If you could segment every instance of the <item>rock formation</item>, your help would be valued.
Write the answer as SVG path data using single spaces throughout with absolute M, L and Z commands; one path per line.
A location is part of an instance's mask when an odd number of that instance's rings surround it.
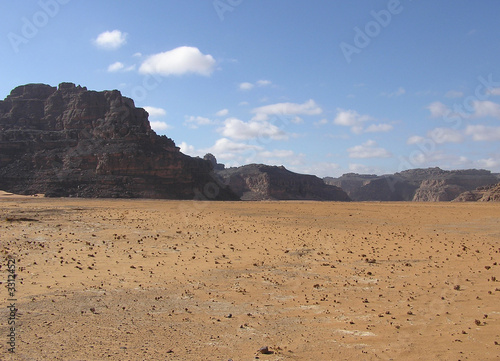
M 390 175 L 377 176 L 373 175 L 362 175 L 350 173 L 338 178 L 324 178 L 325 183 L 339 186 L 343 188 L 353 200 L 358 201 L 452 201 L 463 192 L 472 190 L 476 188 L 498 182 L 498 177 L 487 170 L 466 170 L 446 171 L 439 168 L 430 168 L 426 169 L 413 169 Z
M 491 185 L 477 188 L 476 190 L 470 191 L 465 192 L 459 195 L 454 201 L 462 202 L 477 201 L 487 202 L 491 201 L 500 202 L 500 183 Z
M 350 199 L 346 193 L 338 187 L 325 184 L 320 178 L 312 175 L 306 175 L 294 173 L 282 167 L 262 165 L 263 164 L 251 164 L 245 166 L 217 171 L 223 182 L 229 186 L 242 200 L 313 200 L 336 201 L 349 201 Z
M 210 161 L 190 157 L 181 153 L 173 141 L 165 136 L 159 136 L 151 129 L 145 109 L 135 107 L 133 100 L 122 96 L 118 90 L 97 92 L 69 83 L 61 83 L 58 88 L 42 84 L 32 84 L 16 87 L 0 104 L 0 190 L 22 194 L 43 193 L 48 196 L 105 197 L 130 197 L 188 199 L 238 199 L 225 185 L 217 184 Z M 207 185 L 211 185 L 210 197 L 203 197 L 203 191 Z

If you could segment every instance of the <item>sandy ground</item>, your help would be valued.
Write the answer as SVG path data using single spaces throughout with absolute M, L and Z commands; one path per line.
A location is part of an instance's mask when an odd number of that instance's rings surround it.
M 4 195 L 0 200 L 0 241 L 2 286 L 6 286 L 8 257 L 16 257 L 16 353 L 7 352 L 9 307 L 7 287 L 0 288 L 0 360 L 313 360 L 494 360 L 500 358 L 500 204 L 460 203 L 436 203 L 225 202 L 221 203 L 144 200 L 94 200 L 15 197 Z M 270 353 L 260 353 L 259 349 L 266 346 Z

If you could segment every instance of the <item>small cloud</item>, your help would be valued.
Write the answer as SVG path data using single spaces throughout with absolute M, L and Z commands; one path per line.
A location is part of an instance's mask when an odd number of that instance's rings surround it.
M 222 109 L 215 113 L 216 116 L 221 117 L 227 116 L 229 114 L 229 110 L 227 109 Z
M 450 99 L 458 98 L 462 98 L 464 95 L 464 93 L 460 91 L 450 90 L 445 95 L 446 98 L 452 98 Z
M 111 31 L 106 31 L 98 35 L 98 37 L 94 40 L 94 44 L 98 47 L 108 50 L 115 50 L 126 44 L 126 41 L 128 34 L 124 33 L 119 30 L 115 30 Z
M 260 87 L 267 86 L 271 85 L 272 83 L 271 81 L 267 80 L 260 80 L 256 82 L 256 85 Z
M 108 66 L 108 72 L 116 72 L 120 71 L 127 72 L 132 71 L 135 69 L 135 65 L 130 66 L 126 67 L 125 66 L 123 63 L 119 62 L 116 62 Z
M 437 101 L 430 104 L 425 108 L 430 111 L 432 119 L 433 118 L 440 118 L 448 116 L 451 112 L 451 110 L 444 104 L 438 101 Z
M 272 82 L 268 80 L 260 80 L 255 83 L 255 84 L 248 82 L 244 82 L 239 84 L 239 89 L 244 91 L 253 89 L 256 86 L 261 87 L 268 86 L 272 84 Z
M 144 106 L 143 108 L 147 111 L 150 117 L 161 117 L 166 115 L 166 111 L 162 108 L 153 107 L 149 106 Z
M 491 157 L 487 159 L 481 159 L 476 162 L 479 166 L 479 167 L 489 169 L 500 169 L 500 156 L 496 157 L 498 158 L 493 158 Z
M 232 160 L 238 157 L 245 155 L 249 156 L 251 158 L 255 157 L 259 151 L 263 151 L 263 148 L 259 146 L 242 143 L 235 142 L 226 138 L 221 138 L 216 141 L 214 145 L 206 150 L 215 155 L 219 159 L 227 159 Z
M 387 93 L 385 92 L 380 95 L 385 96 L 389 98 L 396 97 L 403 95 L 407 92 L 406 91 L 403 87 L 399 87 L 397 91 L 391 93 Z
M 151 121 L 150 124 L 152 129 L 158 132 L 167 130 L 171 128 L 167 123 L 159 121 Z
M 270 115 L 317 115 L 322 113 L 323 111 L 315 102 L 315 101 L 311 99 L 306 102 L 302 104 L 292 103 L 280 103 L 268 105 L 256 108 L 252 110 L 252 113 L 257 114 L 254 116 L 254 120 L 268 120 Z
M 199 125 L 200 126 L 209 125 L 215 123 L 210 119 L 205 117 L 197 116 L 186 116 L 185 119 L 185 124 L 187 124 L 190 128 L 195 129 L 197 129 Z
M 338 107 L 337 114 L 334 120 L 334 124 L 342 126 L 348 126 L 353 127 L 358 126 L 364 122 L 374 119 L 370 116 L 366 115 L 360 115 L 357 111 L 353 110 L 344 110 Z
M 478 101 L 478 100 L 473 102 L 473 104 L 474 112 L 473 117 L 477 118 L 488 117 L 492 117 L 499 118 L 500 120 L 500 105 L 496 103 L 489 101 Z
M 383 132 L 387 132 L 393 129 L 394 128 L 392 125 L 388 124 L 372 124 L 365 129 L 364 132 L 368 133 Z
M 454 129 L 450 128 L 435 128 L 427 133 L 427 136 L 437 144 L 450 143 L 459 143 L 463 141 L 463 135 L 458 131 Z
M 248 122 L 245 122 L 236 118 L 229 118 L 224 121 L 224 126 L 218 130 L 226 137 L 238 140 L 246 140 L 260 138 L 270 138 L 276 140 L 284 140 L 288 139 L 288 135 L 276 126 L 266 121 L 256 121 L 252 120 Z
M 255 86 L 252 83 L 246 82 L 244 82 L 239 84 L 239 89 L 244 91 L 246 90 L 250 90 Z
M 500 141 L 500 127 L 493 127 L 481 125 L 468 125 L 465 131 L 465 135 L 472 136 L 473 141 Z
M 216 60 L 210 55 L 202 54 L 198 48 L 194 47 L 183 46 L 172 50 L 152 55 L 147 58 L 140 66 L 139 71 L 142 74 L 157 74 L 165 76 L 176 75 L 182 75 L 190 73 L 208 76 L 212 74 L 215 69 Z
M 116 62 L 108 66 L 108 72 L 117 72 L 121 70 L 125 67 L 123 63 L 119 62 Z
M 369 140 L 361 145 L 352 147 L 347 150 L 350 158 L 387 158 L 392 156 L 392 154 L 384 148 L 378 147 L 376 142 L 372 140 Z
M 138 52 L 135 53 L 131 56 L 136 57 L 142 57 L 143 56 L 142 53 Z
M 185 154 L 192 156 L 196 156 L 197 155 L 197 151 L 196 151 L 194 146 L 190 145 L 185 142 L 181 142 L 179 145 L 180 151 Z
M 409 145 L 418 144 L 425 142 L 425 138 L 421 136 L 415 136 L 417 135 L 409 137 L 406 143 L 407 144 Z

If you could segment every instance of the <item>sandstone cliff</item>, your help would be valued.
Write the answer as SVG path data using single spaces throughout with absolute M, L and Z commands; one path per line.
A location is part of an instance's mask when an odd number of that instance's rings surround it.
M 389 175 L 376 176 L 372 175 L 362 175 L 350 173 L 338 178 L 324 178 L 325 183 L 341 186 L 353 200 L 358 201 L 452 201 L 463 192 L 472 190 L 476 188 L 498 182 L 498 177 L 487 170 L 466 170 L 446 171 L 439 168 L 429 168 L 427 169 L 413 169 Z
M 475 190 L 465 192 L 459 195 L 454 201 L 460 202 L 477 201 L 487 202 L 491 201 L 500 202 L 500 183 L 495 184 L 488 186 L 480 187 Z
M 282 167 L 262 165 L 263 164 L 251 164 L 236 168 L 230 168 L 218 171 L 216 172 L 222 179 L 242 200 L 313 200 L 336 201 L 349 201 L 350 199 L 344 191 L 338 187 L 325 184 L 320 178 L 312 175 L 306 175 L 294 173 Z
M 135 107 L 133 100 L 122 96 L 118 90 L 97 92 L 69 83 L 61 83 L 58 88 L 42 84 L 30 84 L 15 88 L 6 99 L 0 102 L 0 190 L 22 194 L 44 193 L 49 196 L 101 197 L 129 197 L 191 199 L 238 199 L 227 187 L 217 183 L 210 162 L 182 154 L 171 139 L 158 135 L 151 129 L 148 119 L 148 114 L 144 109 Z M 210 197 L 203 197 L 203 190 L 211 185 Z

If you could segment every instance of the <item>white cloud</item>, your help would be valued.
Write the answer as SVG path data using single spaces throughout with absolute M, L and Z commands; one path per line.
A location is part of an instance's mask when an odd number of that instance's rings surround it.
M 194 146 L 190 145 L 185 142 L 181 142 L 178 146 L 179 146 L 181 152 L 188 155 L 192 156 L 196 156 L 198 155 L 196 150 Z
M 492 170 L 493 169 L 500 169 L 500 154 L 497 158 L 493 158 L 491 157 L 487 159 L 481 159 L 475 162 L 480 166 L 478 167 L 480 167 Z
M 166 115 L 166 111 L 162 108 L 147 106 L 142 107 L 147 111 L 150 117 L 159 117 L 164 116 Z
M 116 72 L 121 70 L 125 67 L 123 63 L 119 62 L 116 62 L 108 66 L 108 72 Z
M 268 120 L 270 115 L 317 115 L 323 112 L 321 108 L 316 104 L 314 100 L 311 99 L 306 102 L 302 104 L 294 103 L 280 103 L 268 105 L 256 108 L 252 110 L 252 113 L 256 114 L 253 119 L 256 120 Z
M 387 132 L 393 129 L 394 128 L 392 125 L 388 124 L 372 124 L 365 129 L 364 132 L 368 133 L 381 132 Z
M 110 72 L 117 72 L 121 71 L 123 72 L 127 72 L 135 70 L 136 65 L 133 65 L 126 67 L 125 66 L 123 63 L 119 62 L 115 62 L 115 63 L 109 65 L 107 71 Z
M 107 31 L 100 34 L 98 36 L 94 41 L 95 45 L 101 48 L 109 50 L 114 50 L 119 48 L 126 43 L 127 34 L 122 32 L 118 30 L 111 31 Z
M 294 167 L 290 168 L 290 170 L 298 173 L 315 175 L 319 177 L 324 177 L 331 176 L 336 177 L 341 175 L 341 168 L 339 164 L 331 162 L 319 162 L 317 163 L 305 162 L 305 158 L 300 167 Z
M 261 87 L 266 86 L 268 86 L 272 84 L 272 82 L 268 80 L 260 80 L 256 82 L 256 85 Z
M 159 121 L 151 121 L 150 124 L 152 129 L 158 132 L 159 131 L 164 131 L 171 128 L 167 123 Z
M 226 138 L 222 138 L 217 140 L 213 146 L 208 150 L 212 153 L 218 158 L 223 159 L 233 159 L 239 155 L 249 154 L 255 156 L 258 151 L 262 151 L 264 149 L 259 146 L 241 143 L 235 142 L 230 140 Z
M 261 87 L 268 86 L 272 84 L 272 82 L 268 80 L 260 80 L 255 83 L 245 82 L 239 84 L 239 89 L 242 90 L 250 90 L 254 88 L 256 86 Z
M 444 104 L 438 101 L 437 101 L 430 104 L 426 107 L 431 113 L 431 117 L 434 118 L 440 118 L 448 116 L 451 112 L 451 110 Z
M 266 121 L 253 121 L 245 122 L 236 118 L 229 118 L 224 121 L 224 126 L 218 130 L 225 136 L 238 140 L 245 140 L 259 138 L 270 138 L 276 140 L 284 140 L 288 139 L 288 135 L 276 126 Z
M 244 82 L 239 84 L 239 89 L 242 90 L 251 90 L 254 86 L 254 84 L 248 82 Z
M 383 148 L 377 147 L 377 143 L 373 140 L 369 140 L 361 145 L 355 146 L 351 148 L 348 148 L 349 156 L 351 158 L 386 158 L 392 156 L 390 152 Z
M 427 136 L 437 144 L 450 143 L 458 143 L 464 140 L 462 133 L 457 130 L 450 128 L 435 128 L 427 133 Z
M 199 125 L 200 126 L 209 125 L 215 123 L 210 119 L 205 117 L 197 116 L 186 116 L 185 119 L 185 124 L 187 124 L 190 128 L 195 129 L 197 129 Z
M 481 125 L 470 125 L 465 129 L 465 134 L 471 136 L 474 141 L 500 141 L 500 127 L 493 127 Z
M 211 75 L 215 68 L 216 62 L 212 56 L 202 54 L 198 48 L 194 47 L 182 46 L 169 51 L 156 54 L 150 56 L 140 65 L 139 72 L 143 74 L 159 74 L 164 76 L 175 75 L 181 75 L 189 73 L 193 73 L 205 76 Z
M 410 145 L 422 143 L 425 141 L 425 138 L 421 136 L 412 136 L 407 140 L 406 144 Z
M 215 113 L 216 116 L 221 117 L 227 116 L 229 114 L 229 110 L 227 109 L 222 109 Z
M 500 105 L 496 103 L 489 101 L 474 101 L 473 103 L 474 113 L 473 115 L 475 118 L 490 117 L 500 118 Z
M 338 108 L 337 110 L 337 114 L 334 120 L 334 124 L 344 126 L 348 126 L 353 127 L 360 126 L 362 123 L 374 119 L 367 115 L 360 115 L 357 111 L 351 110 L 345 110 Z
M 445 95 L 446 98 L 462 98 L 464 95 L 464 93 L 460 91 L 453 90 L 449 90 Z

